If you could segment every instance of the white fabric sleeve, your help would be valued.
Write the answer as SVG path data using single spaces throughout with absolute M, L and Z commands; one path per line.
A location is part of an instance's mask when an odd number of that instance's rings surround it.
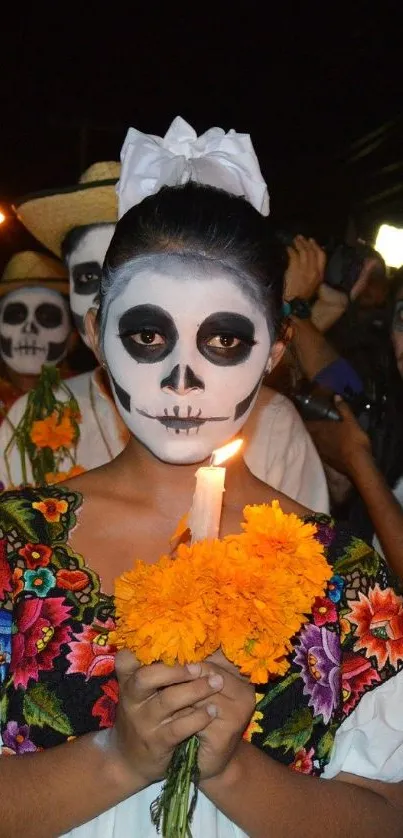
M 6 489 L 9 487 L 9 480 L 6 467 L 5 456 L 5 450 L 12 436 L 12 426 L 16 427 L 20 421 L 26 408 L 27 400 L 27 395 L 23 395 L 15 401 L 3 420 L 0 429 L 0 480 L 4 485 Z M 12 483 L 17 487 L 22 481 L 22 474 L 19 454 L 16 446 L 13 446 L 11 451 L 8 454 L 8 460 L 11 473 Z M 30 471 L 29 471 L 28 480 L 31 476 Z
M 322 776 L 327 779 L 333 778 L 341 771 L 374 780 L 395 783 L 403 781 L 403 670 L 395 676 L 366 694 L 357 707 L 343 723 L 337 731 L 331 759 Z
M 329 498 L 326 478 L 321 461 L 314 445 L 297 411 L 289 399 L 276 392 L 269 402 L 261 400 L 256 406 L 245 427 L 246 447 L 244 458 L 249 469 L 258 478 L 302 505 L 316 512 L 329 513 Z

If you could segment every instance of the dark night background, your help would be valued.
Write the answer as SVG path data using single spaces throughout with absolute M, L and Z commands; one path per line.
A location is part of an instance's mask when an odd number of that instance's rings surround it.
M 129 125 L 161 136 L 178 113 L 191 123 L 199 133 L 214 125 L 250 133 L 269 187 L 272 213 L 280 224 L 303 223 L 307 231 L 322 239 L 330 234 L 343 235 L 350 224 L 360 236 L 371 237 L 380 221 L 403 222 L 403 51 L 398 2 L 309 3 L 227 2 L 212 3 L 96 4 L 51 5 L 53 11 L 7 4 L 8 23 L 3 19 L 0 58 L 0 204 L 7 211 L 14 198 L 33 191 L 74 184 L 85 167 L 98 160 L 117 159 Z M 34 244 L 13 219 L 0 226 L 0 266 L 15 250 Z

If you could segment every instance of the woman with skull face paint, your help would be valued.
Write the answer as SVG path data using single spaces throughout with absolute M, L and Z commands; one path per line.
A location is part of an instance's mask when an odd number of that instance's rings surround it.
M 0 397 L 2 410 L 0 421 L 17 398 L 34 387 L 43 364 L 60 365 L 66 355 L 71 331 L 71 323 L 68 304 L 66 298 L 68 294 L 68 277 L 62 264 L 55 259 L 42 254 L 27 251 L 15 254 L 7 265 L 0 282 L 0 354 L 4 378 L 1 383 Z
M 334 575 L 328 596 L 310 617 L 291 656 L 290 674 L 262 688 L 267 698 L 265 711 L 254 718 L 252 742 L 241 737 L 256 706 L 254 692 L 220 654 L 194 667 L 139 666 L 131 654 L 120 652 L 115 659 L 107 637 L 113 625 L 113 579 L 132 566 L 135 555 L 152 564 L 165 548 L 179 518 L 192 502 L 195 465 L 209 459 L 212 451 L 239 433 L 254 403 L 265 369 L 279 357 L 278 333 L 286 255 L 271 235 L 266 220 L 244 199 L 213 188 L 191 184 L 166 188 L 129 210 L 119 221 L 106 258 L 99 312 L 87 316 L 88 335 L 111 380 L 117 406 L 131 434 L 128 446 L 114 461 L 64 486 L 5 493 L 0 509 L 4 554 L 0 575 L 4 603 L 1 611 L 3 692 L 1 706 L 3 753 L 25 754 L 24 759 L 0 760 L 0 780 L 4 801 L 0 835 L 23 834 L 28 838 L 44 838 L 62 834 L 77 838 L 154 837 L 149 812 L 176 744 L 198 732 L 201 789 L 192 827 L 194 838 L 317 836 L 378 836 L 381 826 L 391 837 L 401 835 L 403 729 L 400 710 L 403 685 L 402 600 L 394 590 L 386 568 L 370 550 L 323 516 L 313 516 L 331 562 L 340 561 L 347 570 Z M 238 531 L 244 504 L 269 502 L 279 495 L 253 478 L 240 458 L 228 466 L 221 535 Z M 347 645 L 349 608 L 361 609 L 359 649 Z M 308 511 L 281 495 L 282 510 L 306 516 Z M 339 627 L 333 633 L 326 628 L 327 618 Z

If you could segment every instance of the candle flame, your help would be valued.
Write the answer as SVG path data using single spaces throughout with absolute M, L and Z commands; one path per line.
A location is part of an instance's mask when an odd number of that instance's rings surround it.
M 243 444 L 243 439 L 237 439 L 221 448 L 216 450 L 212 452 L 211 463 L 212 466 L 219 466 L 230 458 L 238 452 Z

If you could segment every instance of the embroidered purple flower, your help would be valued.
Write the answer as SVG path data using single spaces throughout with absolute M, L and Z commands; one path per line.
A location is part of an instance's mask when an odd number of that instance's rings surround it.
M 26 570 L 24 573 L 24 585 L 25 591 L 32 593 L 39 597 L 43 598 L 46 597 L 51 588 L 55 587 L 56 581 L 52 572 L 48 568 L 40 567 L 34 570 Z
M 335 529 L 327 524 L 321 523 L 317 523 L 317 532 L 316 537 L 324 547 L 329 547 L 331 544 L 335 536 Z
M 329 581 L 327 590 L 327 594 L 329 598 L 334 604 L 340 601 L 341 597 L 345 584 L 344 578 L 339 575 L 335 574 Z
M 340 642 L 337 634 L 325 628 L 309 624 L 303 628 L 296 646 L 295 662 L 301 669 L 301 673 L 304 684 L 303 693 L 309 697 L 309 705 L 313 710 L 315 715 L 322 714 L 325 725 L 329 722 L 333 711 L 337 706 L 341 698 L 341 676 L 340 672 L 341 656 Z
M 19 754 L 36 751 L 37 749 L 33 742 L 29 738 L 29 725 L 23 725 L 19 727 L 17 721 L 9 721 L 5 729 L 2 733 L 3 742 L 6 747 L 12 749 L 17 754 Z

